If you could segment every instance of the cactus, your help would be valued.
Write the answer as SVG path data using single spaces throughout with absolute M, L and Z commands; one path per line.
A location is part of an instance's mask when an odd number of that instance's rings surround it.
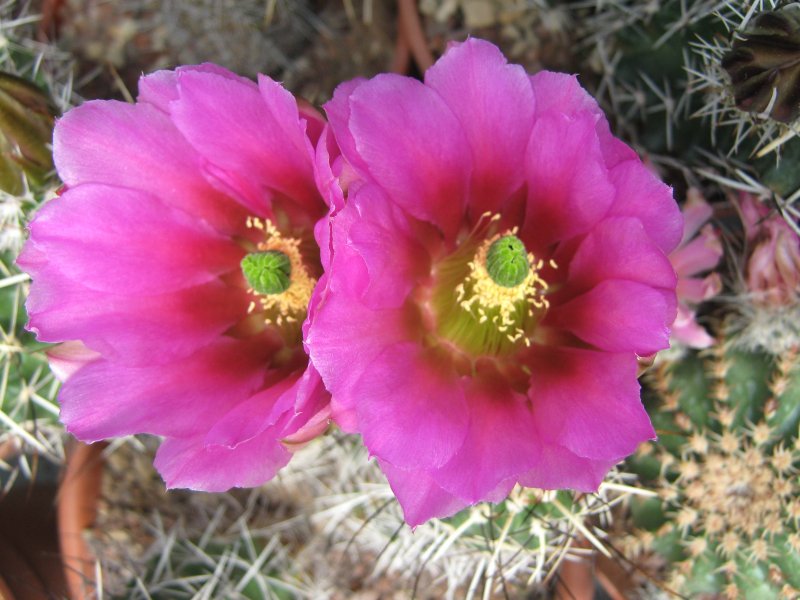
M 684 356 L 679 362 L 660 364 L 649 376 L 658 408 L 651 413 L 661 441 L 639 452 L 630 463 L 645 481 L 651 481 L 660 497 L 632 504 L 633 521 L 641 530 L 624 542 L 630 556 L 643 552 L 659 554 L 666 562 L 664 577 L 672 590 L 694 598 L 702 594 L 714 594 L 729 598 L 790 598 L 800 594 L 800 484 L 795 473 L 800 465 L 798 430 L 800 423 L 800 365 L 797 347 L 778 357 L 738 349 L 733 340 L 725 340 L 707 351 Z
M 0 463 L 0 479 L 6 490 L 18 477 L 33 478 L 37 468 L 37 457 L 58 464 L 63 460 L 62 429 L 57 421 L 58 409 L 55 400 L 58 383 L 48 367 L 43 351 L 44 345 L 36 343 L 33 335 L 25 331 L 24 301 L 27 294 L 28 276 L 19 272 L 14 262 L 24 239 L 24 229 L 31 214 L 59 185 L 53 173 L 50 145 L 54 115 L 67 106 L 72 96 L 71 59 L 51 46 L 33 41 L 37 17 L 27 14 L 27 7 L 8 1 L 0 7 L 0 165 L 0 337 L 0 444 L 12 445 L 19 455 L 9 463 Z

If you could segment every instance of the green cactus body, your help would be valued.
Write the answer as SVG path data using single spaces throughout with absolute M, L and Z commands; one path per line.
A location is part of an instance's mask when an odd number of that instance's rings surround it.
M 796 475 L 800 461 L 798 430 L 800 423 L 800 367 L 797 350 L 777 358 L 736 349 L 732 343 L 724 343 L 704 353 L 687 353 L 677 362 L 659 365 L 648 378 L 654 389 L 654 421 L 661 440 L 658 446 L 649 445 L 630 461 L 645 482 L 653 482 L 659 498 L 633 501 L 631 515 L 640 530 L 635 540 L 628 540 L 628 549 L 652 551 L 666 559 L 668 588 L 692 598 L 704 594 L 756 600 L 800 595 L 800 483 Z

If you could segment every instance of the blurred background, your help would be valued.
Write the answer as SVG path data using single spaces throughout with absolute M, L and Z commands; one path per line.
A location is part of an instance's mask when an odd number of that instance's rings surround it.
M 800 598 L 800 443 L 800 379 L 797 364 L 800 330 L 798 213 L 795 204 L 800 192 L 800 6 L 779 0 L 0 0 L 0 501 L 0 598 L 360 598 L 780 598 Z M 715 260 L 695 269 L 673 260 L 680 277 L 703 288 L 681 305 L 690 336 L 675 341 L 643 378 L 645 401 L 661 437 L 611 473 L 596 495 L 516 489 L 503 504 L 479 505 L 452 518 L 408 529 L 383 477 L 356 440 L 334 431 L 303 449 L 276 480 L 259 489 L 219 494 L 168 492 L 151 464 L 157 441 L 143 436 L 90 446 L 77 444 L 58 424 L 57 381 L 47 364 L 46 348 L 24 330 L 28 278 L 14 264 L 35 208 L 52 198 L 61 185 L 53 171 L 50 142 L 54 120 L 71 107 L 94 98 L 133 101 L 140 74 L 210 60 L 249 78 L 263 72 L 318 107 L 342 81 L 389 71 L 420 77 L 451 41 L 471 36 L 488 38 L 531 73 L 544 69 L 574 73 L 604 108 L 615 132 L 674 188 L 677 201 L 695 216 L 682 245 L 710 247 Z M 771 278 L 754 278 L 753 258 Z M 742 221 L 746 205 L 756 217 Z

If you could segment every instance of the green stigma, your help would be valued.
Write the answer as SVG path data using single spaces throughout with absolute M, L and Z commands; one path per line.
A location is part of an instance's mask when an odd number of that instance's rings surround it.
M 289 257 L 281 251 L 273 250 L 269 251 L 257 252 L 247 254 L 241 261 L 241 269 L 248 283 L 257 294 L 279 294 L 287 290 L 290 286 L 291 263 Z
M 505 235 L 493 242 L 487 251 L 486 260 L 486 269 L 492 280 L 500 286 L 511 288 L 515 287 L 522 283 L 528 275 L 530 268 L 527 256 L 527 251 L 522 241 L 514 235 Z

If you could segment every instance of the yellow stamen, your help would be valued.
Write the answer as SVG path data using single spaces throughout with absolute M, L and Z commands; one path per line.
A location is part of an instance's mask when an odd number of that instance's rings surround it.
M 291 278 L 289 287 L 281 293 L 264 295 L 256 294 L 251 288 L 247 291 L 258 296 L 257 302 L 251 302 L 247 312 L 254 312 L 258 304 L 265 315 L 265 322 L 269 324 L 274 323 L 281 327 L 285 323 L 295 323 L 304 319 L 312 292 L 317 280 L 310 276 L 303 260 L 300 250 L 301 240 L 295 238 L 283 237 L 271 221 L 248 217 L 246 224 L 248 228 L 253 228 L 265 232 L 265 240 L 257 244 L 257 251 L 280 251 L 288 257 L 291 267 Z

